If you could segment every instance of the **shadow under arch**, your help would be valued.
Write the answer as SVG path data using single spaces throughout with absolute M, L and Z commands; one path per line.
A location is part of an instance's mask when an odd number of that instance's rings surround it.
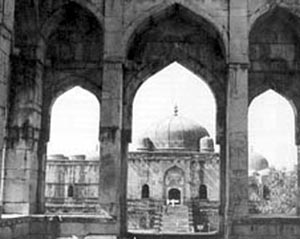
M 287 17 L 283 18 L 281 19 L 290 22 L 293 26 L 293 21 L 295 25 L 294 21 L 298 22 L 300 21 L 295 19 L 300 16 L 298 12 L 294 9 L 288 5 L 283 2 L 279 2 L 281 3 L 267 3 L 260 7 L 250 16 L 249 21 L 249 36 L 253 28 L 258 26 L 262 23 L 267 19 L 273 15 L 282 12 L 280 13 Z
M 191 21 L 195 23 L 199 23 L 204 25 L 217 36 L 222 46 L 223 55 L 227 56 L 226 46 L 228 45 L 228 38 L 227 34 L 225 30 L 225 26 L 215 18 L 214 18 L 205 10 L 201 8 L 196 11 L 190 5 L 180 1 L 174 0 L 169 1 L 165 1 L 148 10 L 146 14 L 144 12 L 139 16 L 131 22 L 130 22 L 125 30 L 124 39 L 123 53 L 125 56 L 128 55 L 130 48 L 134 41 L 135 36 L 141 33 L 151 25 L 155 25 L 163 19 L 170 17 L 172 14 L 180 12 L 184 16 L 191 19 Z
M 53 32 L 58 29 L 59 25 L 64 19 L 66 17 L 67 9 L 72 7 L 76 7 L 81 10 L 87 16 L 94 18 L 97 23 L 99 28 L 102 33 L 104 26 L 104 17 L 99 9 L 91 3 L 87 1 L 81 0 L 72 0 L 62 4 L 59 8 L 54 11 L 51 16 L 47 18 L 45 22 L 41 25 L 40 30 L 40 36 L 37 42 L 36 55 L 37 59 L 44 63 L 45 60 L 46 50 L 49 38 Z

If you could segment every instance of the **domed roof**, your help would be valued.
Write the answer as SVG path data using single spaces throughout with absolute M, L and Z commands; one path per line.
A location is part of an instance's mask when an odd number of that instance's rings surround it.
M 154 146 L 156 150 L 178 150 L 199 151 L 199 145 L 200 139 L 204 137 L 209 135 L 206 129 L 200 125 L 198 123 L 184 117 L 178 115 L 177 107 L 175 107 L 174 115 L 156 123 L 150 130 L 148 133 L 148 137 L 143 136 L 143 139 L 148 138 Z
M 266 158 L 260 154 L 253 152 L 254 153 L 250 153 L 250 164 L 249 166 L 250 170 L 259 171 L 260 171 L 264 169 L 269 168 L 269 164 Z

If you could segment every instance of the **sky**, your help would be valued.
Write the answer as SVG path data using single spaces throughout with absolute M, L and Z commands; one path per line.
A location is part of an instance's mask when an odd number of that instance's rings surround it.
M 48 155 L 55 154 L 63 154 L 67 156 L 79 154 L 85 154 L 93 156 L 95 153 L 99 152 L 98 138 L 99 134 L 99 128 L 100 106 L 96 97 L 80 87 L 75 87 L 58 97 L 54 103 L 52 109 L 51 116 L 50 139 L 47 149 Z
M 148 79 L 139 89 L 134 99 L 133 106 L 133 141 L 129 148 L 134 150 L 136 139 L 159 121 L 173 115 L 175 106 L 178 106 L 178 115 L 194 120 L 207 129 L 211 137 L 215 140 L 216 134 L 216 104 L 214 96 L 207 84 L 200 78 L 176 62 L 170 65 Z M 249 151 L 253 151 L 261 154 L 266 157 L 270 165 L 280 168 L 285 167 L 289 169 L 293 167 L 296 163 L 296 149 L 294 139 L 294 113 L 292 107 L 288 101 L 278 94 L 270 90 L 254 99 L 249 108 L 248 118 L 249 134 Z M 79 87 L 75 87 L 56 99 L 52 109 L 50 139 L 48 146 L 48 154 L 55 154 L 59 153 L 67 155 L 80 154 L 94 155 L 99 152 L 98 140 L 100 107 L 98 101 L 95 96 Z

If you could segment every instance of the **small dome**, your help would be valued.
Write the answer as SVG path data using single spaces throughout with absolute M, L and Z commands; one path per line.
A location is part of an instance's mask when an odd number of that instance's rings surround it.
M 249 166 L 250 170 L 259 171 L 269 168 L 269 164 L 266 158 L 260 154 L 256 153 L 251 153 L 250 156 L 250 164 Z
M 214 143 L 212 138 L 207 136 L 206 136 L 200 139 L 200 152 L 205 153 L 210 152 L 214 152 Z
M 147 148 L 145 144 L 145 138 L 153 144 L 155 150 L 178 150 L 199 151 L 199 143 L 200 139 L 204 137 L 209 135 L 206 129 L 200 125 L 198 123 L 184 117 L 178 115 L 178 111 L 176 107 L 175 108 L 174 115 L 156 123 L 150 130 L 146 136 L 144 135 L 141 140 L 143 148 Z

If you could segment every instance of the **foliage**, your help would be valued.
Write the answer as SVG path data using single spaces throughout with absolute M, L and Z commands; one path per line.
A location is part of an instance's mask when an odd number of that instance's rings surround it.
M 252 213 L 271 214 L 295 214 L 296 210 L 297 190 L 297 173 L 296 169 L 290 171 L 282 170 L 278 170 L 274 168 L 270 168 L 268 173 L 264 175 L 256 175 L 256 177 L 253 181 L 257 182 L 258 188 L 258 194 L 256 198 L 251 200 L 250 209 Z M 270 195 L 268 197 L 264 197 L 264 185 L 265 189 L 269 190 Z

